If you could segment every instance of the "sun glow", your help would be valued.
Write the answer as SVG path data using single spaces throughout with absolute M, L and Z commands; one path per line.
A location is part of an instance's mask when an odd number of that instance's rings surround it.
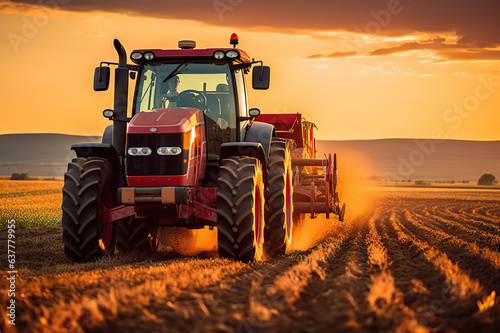
M 36 133 L 45 132 L 100 136 L 109 123 L 99 111 L 113 106 L 113 91 L 95 93 L 91 88 L 93 70 L 102 61 L 116 61 L 116 55 L 112 45 L 113 38 L 119 38 L 129 52 L 136 48 L 176 48 L 178 40 L 188 38 L 196 40 L 199 48 L 229 46 L 229 33 L 236 32 L 240 38 L 240 47 L 272 68 L 271 90 L 264 92 L 249 90 L 250 107 L 258 107 L 264 112 L 300 112 L 318 124 L 329 124 L 327 132 L 323 127 L 318 134 L 320 139 L 404 137 L 429 137 L 434 128 L 443 126 L 443 113 L 448 107 L 474 93 L 475 83 L 470 80 L 483 75 L 493 78 L 492 73 L 496 66 L 496 60 L 470 59 L 486 52 L 498 52 L 499 48 L 460 50 L 458 43 L 461 37 L 454 32 L 423 33 L 417 32 L 392 36 L 376 35 L 338 30 L 288 30 L 267 32 L 262 29 L 253 30 L 210 26 L 194 21 L 167 19 L 156 19 L 103 12 L 89 13 L 44 10 L 50 19 L 45 23 L 40 21 L 40 8 L 3 2 L 0 11 L 2 26 L 12 36 L 18 36 L 17 44 L 5 39 L 0 42 L 3 51 L 0 58 L 9 65 L 4 68 L 4 79 L 0 84 L 0 89 L 7 92 L 4 101 L 4 109 L 16 112 L 5 112 L 0 128 L 0 133 Z M 495 110 L 500 102 L 500 94 L 495 90 L 487 100 L 481 102 L 479 110 L 458 128 L 449 133 L 450 138 L 485 140 L 499 138 L 494 124 L 500 122 L 500 114 Z M 182 36 L 172 32 L 165 36 L 164 31 L 182 31 Z M 404 119 L 412 119 L 411 126 L 400 126 L 407 123 Z M 70 110 L 61 118 L 62 110 Z M 456 76 L 457 72 L 469 74 Z

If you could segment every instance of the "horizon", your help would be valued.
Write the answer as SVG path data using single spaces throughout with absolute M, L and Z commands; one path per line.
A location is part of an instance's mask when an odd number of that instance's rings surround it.
M 483 141 L 453 140 L 433 141 L 429 139 L 390 138 L 373 140 L 317 140 L 317 157 L 321 158 L 324 153 L 336 153 L 339 159 L 339 166 L 343 175 L 347 172 L 347 177 L 362 174 L 369 176 L 376 175 L 380 177 L 394 179 L 432 179 L 473 180 L 485 173 L 500 174 L 500 155 L 493 153 L 500 150 L 500 141 Z M 70 149 L 71 145 L 79 143 L 100 142 L 100 136 L 89 137 L 52 133 L 17 133 L 0 135 L 0 174 L 7 175 L 20 171 L 27 172 L 31 175 L 48 176 L 61 176 L 66 172 L 67 164 L 74 156 L 74 152 Z
M 448 138 L 413 137 L 388 137 L 386 138 L 372 138 L 360 139 L 356 138 L 348 139 L 317 139 L 317 141 L 369 141 L 392 140 L 424 140 L 447 141 L 453 141 L 476 142 L 500 142 L 500 139 L 496 140 L 476 140 Z M 94 137 L 99 138 L 103 135 L 93 135 L 71 134 L 65 133 L 43 132 L 31 132 L 29 133 L 0 133 L 0 136 L 13 135 L 62 135 L 67 136 L 90 137 Z

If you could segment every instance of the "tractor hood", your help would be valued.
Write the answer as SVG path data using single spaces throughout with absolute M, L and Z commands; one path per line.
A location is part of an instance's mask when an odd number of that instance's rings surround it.
M 126 160 L 127 170 L 127 182 L 129 186 L 195 186 L 199 180 L 204 178 L 206 153 L 204 115 L 201 110 L 197 108 L 175 107 L 141 112 L 134 116 L 129 125 L 127 137 L 127 156 Z M 134 155 L 129 153 L 129 149 L 134 147 L 143 147 L 149 149 L 149 154 L 141 155 Z M 181 149 L 180 153 L 171 154 L 158 152 L 161 149 L 166 150 L 171 147 Z
M 153 111 L 141 112 L 134 116 L 129 125 L 128 129 L 128 133 L 175 133 L 186 132 L 197 126 L 202 124 L 204 120 L 203 113 L 199 108 L 176 107 L 174 108 L 159 109 Z

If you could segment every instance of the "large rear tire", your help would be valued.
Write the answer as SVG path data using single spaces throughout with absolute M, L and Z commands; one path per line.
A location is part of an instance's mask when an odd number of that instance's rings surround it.
M 117 200 L 117 190 L 121 183 L 120 178 L 115 176 L 117 171 L 112 169 L 111 163 L 106 159 L 90 157 L 73 159 L 68 165 L 68 170 L 66 174 L 63 189 L 62 214 L 63 239 L 65 255 L 74 262 L 87 262 L 98 258 L 106 254 L 113 254 L 115 245 L 115 230 L 113 223 L 104 223 L 109 210 L 116 206 Z
M 219 257 L 224 258 L 231 258 L 246 262 L 262 260 L 263 254 L 264 232 L 264 189 L 262 165 L 258 159 L 247 157 L 231 157 L 222 160 L 219 172 L 219 184 L 217 205 L 218 209 L 218 237 Z
M 272 138 L 268 162 L 268 190 L 266 194 L 265 209 L 265 252 L 268 257 L 285 254 L 290 247 L 292 238 L 293 218 L 293 195 L 291 157 L 290 149 L 287 140 Z
M 123 254 L 133 253 L 142 256 L 149 256 L 155 253 L 158 248 L 158 227 L 155 222 L 147 219 L 136 219 L 133 217 L 125 220 L 118 221 L 116 233 L 116 247 L 118 251 Z

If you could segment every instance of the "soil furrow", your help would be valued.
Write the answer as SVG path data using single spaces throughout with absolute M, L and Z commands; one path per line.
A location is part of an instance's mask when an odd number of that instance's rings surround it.
M 408 239 L 401 239 L 398 235 L 398 230 L 394 228 L 396 216 L 394 208 L 390 220 L 378 221 L 377 226 L 381 236 L 382 243 L 387 250 L 388 256 L 390 259 L 389 272 L 393 275 L 395 287 L 403 293 L 403 303 L 408 307 L 416 314 L 418 322 L 422 325 L 434 328 L 438 327 L 443 323 L 443 318 L 440 318 L 445 307 L 449 305 L 447 296 L 443 302 L 443 296 L 447 289 L 444 276 L 439 269 L 423 256 L 420 249 Z
M 424 212 L 421 214 L 414 211 L 413 215 L 421 220 L 426 222 L 425 225 L 439 233 L 446 233 L 448 236 L 444 238 L 449 238 L 456 242 L 463 244 L 468 243 L 467 247 L 475 253 L 477 253 L 480 248 L 482 252 L 486 252 L 488 257 L 493 258 L 498 257 L 498 251 L 500 248 L 499 242 L 500 238 L 495 235 L 492 235 L 479 230 L 468 228 L 459 223 L 432 214 L 428 212 Z M 493 267 L 497 267 L 496 258 L 492 262 Z
M 499 227 L 493 224 L 480 221 L 476 221 L 476 219 L 468 219 L 463 216 L 465 215 L 460 215 L 452 213 L 441 212 L 435 209 L 428 213 L 433 216 L 437 219 L 444 219 L 445 224 L 457 225 L 461 227 L 471 233 L 475 233 L 484 234 L 494 238 L 498 235 L 500 231 Z
M 338 249 L 330 253 L 323 264 L 324 276 L 315 276 L 293 305 L 285 309 L 276 319 L 280 328 L 280 332 L 300 331 L 300 327 L 309 327 L 315 331 L 325 331 L 334 328 L 339 331 L 359 330 L 364 324 L 365 319 L 360 311 L 360 303 L 365 302 L 365 297 L 368 290 L 368 259 L 364 242 L 368 229 L 365 221 L 367 217 L 363 216 L 349 222 L 349 233 Z M 319 321 L 317 313 L 329 313 Z
M 404 214 L 408 223 L 404 225 L 420 239 L 424 238 L 428 244 L 441 251 L 453 262 L 461 269 L 467 272 L 472 278 L 477 279 L 490 291 L 500 289 L 500 256 L 497 252 L 487 249 L 478 247 L 476 244 L 463 241 L 452 234 L 446 233 L 429 225 L 426 219 L 416 214 L 411 215 L 410 211 L 405 211 Z M 492 280 L 492 276 L 498 278 Z
M 479 282 L 473 279 L 447 258 L 447 255 L 432 247 L 426 242 L 421 240 L 406 227 L 408 223 L 405 219 L 408 215 L 401 212 L 402 220 L 396 217 L 394 221 L 391 221 L 391 225 L 398 235 L 399 239 L 406 243 L 410 242 L 417 246 L 420 251 L 422 256 L 436 267 L 445 279 L 445 283 L 441 285 L 441 292 L 436 295 L 437 297 L 433 300 L 423 309 L 427 311 L 428 316 L 425 320 L 432 320 L 439 319 L 442 325 L 453 327 L 454 329 L 480 331 L 489 327 L 488 321 L 484 318 L 477 315 L 477 302 L 484 298 L 483 288 Z
M 466 273 L 461 271 L 456 264 L 449 260 L 446 254 L 429 245 L 432 240 L 432 234 L 420 235 L 414 232 L 415 221 L 408 210 L 401 213 L 402 218 L 395 221 L 396 228 L 405 233 L 407 237 L 422 250 L 426 258 L 439 268 L 445 275 L 447 281 L 451 283 L 452 287 L 451 291 L 454 296 L 461 297 L 479 294 L 482 288 L 479 283 L 470 279 L 470 278 Z
M 405 304 L 403 294 L 396 286 L 394 277 L 388 268 L 390 258 L 387 254 L 387 250 L 382 241 L 382 237 L 376 225 L 388 220 L 392 217 L 393 212 L 389 210 L 385 210 L 381 218 L 368 220 L 370 231 L 367 240 L 367 248 L 370 266 L 373 272 L 370 278 L 371 282 L 369 292 L 367 296 L 369 306 L 374 318 L 374 327 L 379 331 L 430 332 L 429 328 L 417 321 L 418 314 Z M 385 233 L 385 225 L 383 225 L 383 230 Z

